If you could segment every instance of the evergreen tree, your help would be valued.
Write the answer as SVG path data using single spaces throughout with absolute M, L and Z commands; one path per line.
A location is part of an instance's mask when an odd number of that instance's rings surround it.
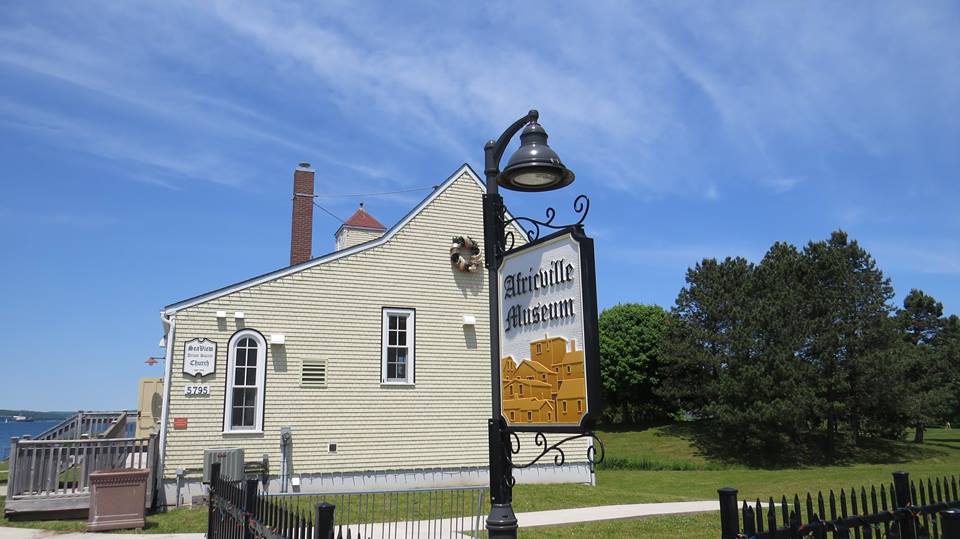
M 679 294 L 673 312 L 676 322 L 670 326 L 664 343 L 665 381 L 659 392 L 683 410 L 709 420 L 707 424 L 719 446 L 732 453 L 770 460 L 789 455 L 801 458 L 819 450 L 815 443 L 822 439 L 828 457 L 836 457 L 862 435 L 869 436 L 902 432 L 905 419 L 904 405 L 887 390 L 902 377 L 903 364 L 896 352 L 897 334 L 890 317 L 893 289 L 868 253 L 839 230 L 825 241 L 811 242 L 801 251 L 786 243 L 775 243 L 756 267 L 743 259 L 705 260 L 688 270 L 685 286 Z
M 903 308 L 898 311 L 896 317 L 903 340 L 903 356 L 906 363 L 905 376 L 907 385 L 905 402 L 908 420 L 915 430 L 914 442 L 923 443 L 925 431 L 929 426 L 946 421 L 955 407 L 957 398 L 957 387 L 950 350 L 949 320 L 943 319 L 943 305 L 920 290 L 914 288 L 905 298 Z
M 804 324 L 803 260 L 796 247 L 777 242 L 756 267 L 743 259 L 705 260 L 687 273 L 687 285 L 679 294 L 674 312 L 677 318 L 676 328 L 669 333 L 664 354 L 670 358 L 668 381 L 662 389 L 663 394 L 670 396 L 685 410 L 707 419 L 715 446 L 729 453 L 749 456 L 753 460 L 777 461 L 787 454 L 801 458 L 811 422 L 809 405 L 814 395 L 807 366 L 796 359 L 795 352 L 802 343 Z
M 803 277 L 801 283 L 805 296 L 805 327 L 804 344 L 797 350 L 798 356 L 812 368 L 817 393 L 811 404 L 816 418 L 823 420 L 827 455 L 835 456 L 842 446 L 863 434 L 878 434 L 886 431 L 897 424 L 898 417 L 889 415 L 883 403 L 876 401 L 884 396 L 878 393 L 877 383 L 896 370 L 889 349 L 896 343 L 893 328 L 888 322 L 893 294 L 892 285 L 877 267 L 873 258 L 843 231 L 835 231 L 827 240 L 808 243 L 803 252 Z

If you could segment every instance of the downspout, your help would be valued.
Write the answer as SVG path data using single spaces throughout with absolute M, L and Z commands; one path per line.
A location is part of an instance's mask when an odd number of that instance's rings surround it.
M 157 475 L 160 488 L 158 489 L 162 497 L 164 492 L 163 483 L 163 474 L 165 463 L 165 451 L 169 418 L 169 412 L 172 372 L 173 351 L 175 342 L 175 313 L 167 316 L 165 312 L 161 312 L 161 321 L 164 328 L 164 335 L 166 347 L 165 352 L 165 369 L 163 385 L 163 394 L 159 443 L 159 454 Z M 162 500 L 166 505 L 166 499 Z

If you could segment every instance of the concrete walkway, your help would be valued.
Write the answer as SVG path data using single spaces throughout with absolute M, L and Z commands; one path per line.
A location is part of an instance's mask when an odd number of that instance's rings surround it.
M 518 513 L 517 518 L 521 528 L 571 524 L 662 515 L 719 511 L 719 501 L 706 501 L 614 505 Z M 470 529 L 473 519 L 444 519 L 437 529 L 437 521 L 395 523 L 391 526 L 390 537 L 405 538 L 436 536 L 448 537 L 451 525 L 456 530 Z M 85 533 L 75 533 L 61 534 L 53 531 L 10 528 L 0 528 L 0 539 L 45 539 L 54 537 L 58 539 L 86 539 L 103 538 L 103 534 Z M 204 534 L 200 533 L 187 534 L 149 535 L 150 539 L 203 539 Z M 380 538 L 380 530 L 387 526 L 376 523 L 364 527 L 367 535 L 375 539 Z
M 632 518 L 658 515 L 662 515 L 719 511 L 719 500 L 706 501 L 680 502 L 613 505 L 521 513 L 517 514 L 518 523 L 522 527 L 533 527 Z

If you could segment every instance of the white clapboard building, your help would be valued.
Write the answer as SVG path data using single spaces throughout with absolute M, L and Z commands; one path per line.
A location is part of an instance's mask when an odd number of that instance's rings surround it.
M 311 492 L 410 486 L 487 484 L 487 425 L 491 404 L 487 276 L 483 268 L 471 272 L 451 261 L 452 237 L 466 237 L 482 245 L 482 182 L 471 168 L 464 164 L 395 225 L 387 229 L 361 207 L 336 233 L 334 251 L 316 258 L 311 254 L 314 171 L 305 163 L 294 171 L 294 201 L 290 266 L 169 305 L 161 311 L 167 349 L 160 434 L 162 490 L 168 505 L 201 493 L 204 449 L 242 448 L 246 461 L 259 461 L 265 454 L 270 466 L 270 490 Z M 590 482 L 592 477 L 583 457 L 587 446 L 572 444 L 564 467 L 553 467 L 553 459 L 516 474 L 519 481 Z M 526 449 L 534 446 L 529 435 L 522 440 Z

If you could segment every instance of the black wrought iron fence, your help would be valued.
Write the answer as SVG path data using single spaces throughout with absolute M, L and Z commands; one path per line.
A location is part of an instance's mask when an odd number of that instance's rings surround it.
M 268 494 L 258 491 L 258 480 L 227 481 L 220 478 L 220 464 L 214 464 L 211 471 L 207 538 L 212 539 L 348 539 L 477 537 L 483 528 L 487 491 L 486 487 L 464 487 L 351 492 L 318 494 Z
M 326 503 L 336 507 L 334 522 L 338 533 L 349 534 L 354 538 L 424 538 L 477 537 L 483 529 L 487 507 L 487 487 L 446 487 L 338 492 L 319 494 L 276 494 L 269 497 L 298 512 L 304 512 L 320 503 Z
M 771 497 L 766 501 L 745 502 L 738 508 L 737 490 L 732 488 L 719 489 L 722 539 L 794 539 L 808 537 L 819 539 L 882 539 L 894 537 L 902 539 L 960 539 L 960 494 L 955 476 L 920 480 L 919 488 L 906 472 L 895 472 L 891 484 L 870 487 L 869 494 L 865 487 L 845 489 L 839 489 L 839 496 L 831 489 L 826 497 L 819 491 L 815 497 L 808 492 L 803 503 L 797 494 L 790 503 L 785 495 L 777 502 Z

